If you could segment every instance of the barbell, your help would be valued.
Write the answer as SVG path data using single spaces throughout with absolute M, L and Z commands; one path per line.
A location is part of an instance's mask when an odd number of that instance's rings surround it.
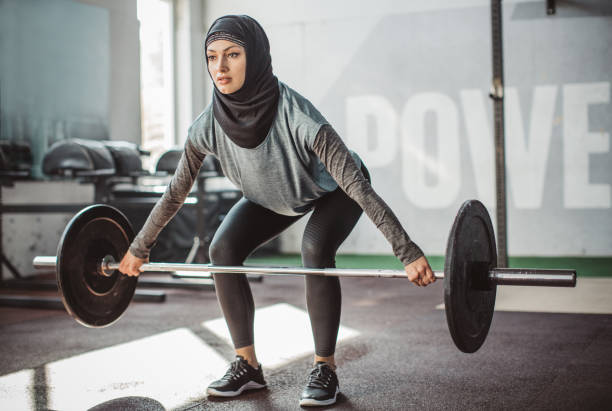
M 497 285 L 519 285 L 576 287 L 576 270 L 498 268 L 494 233 L 490 217 L 484 205 L 476 200 L 467 200 L 461 207 L 454 221 L 447 243 L 444 271 L 434 271 L 436 279 L 444 279 L 444 299 L 447 322 L 453 341 L 462 352 L 471 353 L 477 351 L 484 342 L 490 327 L 494 309 Z M 80 323 L 89 327 L 105 327 L 118 320 L 127 308 L 134 294 L 138 278 L 121 274 L 118 270 L 120 260 L 128 249 L 135 235 L 128 219 L 116 208 L 106 205 L 92 205 L 78 212 L 67 225 L 60 239 L 56 256 L 38 256 L 33 259 L 34 268 L 55 268 L 58 286 L 66 311 Z M 275 275 L 306 275 L 352 277 L 407 278 L 403 270 L 281 267 L 237 266 L 218 266 L 207 264 L 148 263 L 141 266 L 144 272 L 172 272 L 174 276 L 185 278 L 203 278 L 202 273 L 241 273 Z

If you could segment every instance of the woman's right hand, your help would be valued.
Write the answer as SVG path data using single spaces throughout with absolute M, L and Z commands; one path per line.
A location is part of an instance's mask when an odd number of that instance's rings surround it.
M 141 266 L 148 262 L 148 258 L 139 258 L 135 256 L 128 250 L 124 257 L 122 259 L 119 266 L 119 271 L 129 276 L 139 276 L 141 272 Z

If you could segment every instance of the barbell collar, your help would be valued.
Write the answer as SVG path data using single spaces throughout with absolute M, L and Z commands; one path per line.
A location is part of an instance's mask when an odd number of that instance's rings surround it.
M 141 266 L 142 272 L 172 272 L 174 276 L 182 278 L 201 278 L 200 272 L 213 273 L 235 273 L 277 275 L 314 275 L 332 277 L 369 277 L 392 278 L 406 278 L 406 273 L 402 270 L 367 269 L 331 268 L 276 267 L 240 266 L 216 266 L 208 264 L 159 263 L 148 263 Z M 488 277 L 491 284 L 496 285 L 540 286 L 557 287 L 576 287 L 576 270 L 546 269 L 504 268 L 494 268 L 489 270 Z M 39 256 L 34 258 L 33 264 L 35 268 L 56 268 L 56 257 L 50 256 Z M 102 260 L 100 272 L 111 273 L 119 268 L 119 263 Z M 444 279 L 444 271 L 434 271 L 435 279 Z

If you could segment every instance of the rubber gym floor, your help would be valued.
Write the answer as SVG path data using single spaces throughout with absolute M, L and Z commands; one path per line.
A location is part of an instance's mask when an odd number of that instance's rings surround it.
M 612 408 L 612 277 L 611 258 L 600 259 L 510 260 L 513 266 L 576 266 L 579 275 L 576 289 L 499 286 L 495 313 L 489 335 L 482 348 L 474 354 L 463 354 L 455 348 L 448 331 L 443 308 L 443 282 L 438 282 L 426 288 L 418 288 L 401 279 L 342 278 L 343 300 L 342 324 L 336 353 L 341 393 L 333 409 L 378 410 L 471 410 L 475 409 L 536 410 L 600 410 Z M 209 382 L 221 376 L 234 356 L 213 290 L 163 289 L 167 299 L 161 303 L 133 302 L 119 321 L 108 327 L 94 330 L 80 325 L 61 309 L 0 308 L 0 409 L 114 410 L 119 409 L 154 410 L 170 409 L 267 410 L 299 410 L 298 399 L 312 360 L 312 344 L 304 297 L 303 277 L 281 276 L 250 282 L 256 303 L 256 345 L 269 388 L 248 392 L 234 399 L 207 398 L 204 391 Z M 338 267 L 397 268 L 393 259 L 338 256 Z M 299 264 L 298 258 L 252 259 L 253 264 Z M 30 295 L 57 295 L 56 291 L 30 291 Z M 431 258 L 437 269 L 442 259 Z

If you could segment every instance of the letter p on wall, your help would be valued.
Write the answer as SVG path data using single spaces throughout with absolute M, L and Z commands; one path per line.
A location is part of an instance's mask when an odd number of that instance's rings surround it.
M 346 98 L 346 123 L 347 136 L 350 141 L 350 146 L 361 156 L 368 167 L 382 167 L 392 163 L 397 154 L 397 116 L 395 108 L 385 97 L 377 95 L 363 95 L 359 96 Z M 373 138 L 369 136 L 370 125 L 374 126 Z

